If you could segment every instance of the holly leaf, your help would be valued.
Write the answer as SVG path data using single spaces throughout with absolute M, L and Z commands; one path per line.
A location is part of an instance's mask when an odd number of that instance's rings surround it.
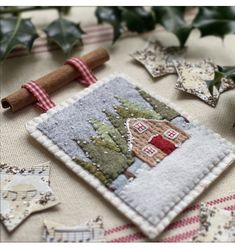
M 44 30 L 45 31 L 47 35 L 47 39 L 52 42 L 54 42 L 62 49 L 65 54 L 69 54 L 74 46 L 77 44 L 81 44 L 82 46 L 82 36 L 85 32 L 81 29 L 80 24 L 77 24 L 73 22 L 67 20 L 61 17 L 60 17 L 47 26 Z
M 218 66 L 217 65 L 218 69 L 214 74 L 214 78 L 211 80 L 206 81 L 209 90 L 212 96 L 213 95 L 213 91 L 214 85 L 219 91 L 222 82 L 222 78 L 227 78 L 232 79 L 232 80 L 235 84 L 235 67 L 233 66 Z
M 12 50 L 17 47 L 23 47 L 30 51 L 33 45 L 34 40 L 38 37 L 35 26 L 34 26 L 29 18 L 26 19 L 11 17 L 9 18 L 0 18 L 0 60 L 3 60 L 10 52 Z
M 206 83 L 210 93 L 212 94 L 210 95 L 213 95 L 213 91 L 214 85 L 219 91 L 219 89 L 221 85 L 221 79 L 223 78 L 223 74 L 221 72 L 217 71 L 215 71 L 214 74 L 214 78 L 211 80 L 207 80 Z
M 129 30 L 134 32 L 141 33 L 153 30 L 155 27 L 155 22 L 154 17 L 152 13 L 145 10 L 144 7 L 122 7 L 122 19 L 125 23 L 128 29 Z
M 121 10 L 117 7 L 104 7 L 100 6 L 96 8 L 95 13 L 96 16 L 99 24 L 103 23 L 107 23 L 111 25 L 113 28 L 113 34 L 114 32 L 113 39 L 113 43 L 121 36 L 124 31 L 124 28 L 122 22 Z
M 234 33 L 235 31 L 235 10 L 231 7 L 225 6 L 221 6 L 219 7 L 199 7 L 199 11 L 196 17 L 193 22 L 193 26 L 197 28 L 201 31 L 201 36 L 213 35 L 221 37 L 229 33 Z
M 58 8 L 59 12 L 60 12 L 65 15 L 68 15 L 69 14 L 71 10 L 71 6 L 59 6 Z
M 180 46 L 182 47 L 184 46 L 189 35 L 193 27 L 189 24 L 187 24 L 184 18 L 185 14 L 185 11 L 186 7 L 173 7 L 155 6 L 157 7 L 152 7 L 152 11 L 155 13 L 155 17 L 156 23 L 161 24 L 166 30 L 171 32 L 175 34 L 180 42 Z
M 222 73 L 224 77 L 231 78 L 235 83 L 235 67 L 233 66 L 218 66 L 218 71 Z

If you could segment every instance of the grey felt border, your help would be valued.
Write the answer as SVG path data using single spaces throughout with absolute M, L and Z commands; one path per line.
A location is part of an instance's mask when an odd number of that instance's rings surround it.
M 129 77 L 123 74 L 114 74 L 109 77 L 100 81 L 65 101 L 51 109 L 47 112 L 34 119 L 26 124 L 26 128 L 31 136 L 35 138 L 40 143 L 51 152 L 59 159 L 70 169 L 80 177 L 82 178 L 93 187 L 106 199 L 142 230 L 145 235 L 152 239 L 156 238 L 173 219 L 194 200 L 235 160 L 235 149 L 233 145 L 218 134 L 213 132 L 212 130 L 207 129 L 208 133 L 210 133 L 232 147 L 232 151 L 223 159 L 197 183 L 193 189 L 171 208 L 155 227 L 135 211 L 112 192 L 107 189 L 100 181 L 80 166 L 79 166 L 63 151 L 45 135 L 37 129 L 37 125 L 53 115 L 57 112 L 71 105 L 81 98 L 83 97 L 102 85 L 117 77 L 121 77 L 133 84 L 138 85 L 129 78 Z M 157 99 L 163 102 L 177 111 L 191 122 L 195 124 L 199 125 L 198 121 L 193 120 L 189 115 L 173 104 L 159 96 L 153 96 Z M 142 89 L 152 95 L 143 86 Z M 201 125 L 200 125 L 204 130 L 206 128 Z

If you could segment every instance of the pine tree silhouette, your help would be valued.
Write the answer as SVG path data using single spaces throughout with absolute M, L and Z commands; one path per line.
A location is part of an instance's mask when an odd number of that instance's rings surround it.
M 118 101 L 122 103 L 114 108 L 116 113 L 116 114 L 106 111 L 104 111 L 109 120 L 115 128 L 119 129 L 118 130 L 123 136 L 126 140 L 128 143 L 128 139 L 129 139 L 126 126 L 126 122 L 128 118 L 137 118 L 154 119 L 159 120 L 163 118 L 159 113 L 157 113 L 153 110 L 144 108 L 144 107 L 138 104 L 129 101 L 123 98 L 119 97 L 117 97 Z
M 91 123 L 93 127 L 96 131 L 98 135 L 102 140 L 104 142 L 100 142 L 100 145 L 102 145 L 110 149 L 112 149 L 110 145 L 111 142 L 113 148 L 114 145 L 113 151 L 114 150 L 118 152 L 121 152 L 126 156 L 127 160 L 127 162 L 129 165 L 133 163 L 134 161 L 133 157 L 131 153 L 128 148 L 128 143 L 125 139 L 116 128 L 111 125 L 107 124 L 105 124 L 97 120 L 92 120 Z
M 85 169 L 98 178 L 101 182 L 105 184 L 105 185 L 109 183 L 109 181 L 107 177 L 105 176 L 103 172 L 98 169 L 94 163 L 82 160 L 78 158 L 75 158 L 74 161 Z
M 97 136 L 92 136 L 89 141 L 82 140 L 78 139 L 77 142 L 80 147 L 89 159 L 91 162 L 86 161 L 76 158 L 75 161 L 88 171 L 96 176 L 102 182 L 107 185 L 121 174 L 125 173 L 126 169 L 133 163 L 135 159 L 131 151 L 129 151 L 129 142 L 128 131 L 126 125 L 127 118 L 135 118 L 156 119 L 158 120 L 163 118 L 161 115 L 153 110 L 145 108 L 138 104 L 129 101 L 123 98 L 118 97 L 119 104 L 114 107 L 115 113 L 107 111 L 104 112 L 111 124 L 107 124 L 95 119 L 90 121 L 90 123 L 96 132 Z
M 169 107 L 164 103 L 159 101 L 155 98 L 151 96 L 151 95 L 137 87 L 136 88 L 137 90 L 142 97 L 153 107 L 154 111 L 155 111 L 160 114 L 163 118 L 170 121 L 171 120 L 180 115 L 178 112 L 173 109 Z
M 127 159 L 123 153 L 112 150 L 103 146 L 97 145 L 95 143 L 91 142 L 86 142 L 88 141 L 78 139 L 77 142 L 78 144 L 90 160 L 92 161 L 93 165 L 95 164 L 98 169 L 104 174 L 105 178 L 114 180 L 117 176 L 124 172 L 128 167 Z
M 141 105 L 131 102 L 121 97 L 117 97 L 118 101 L 122 104 L 116 107 L 116 111 L 122 118 L 126 120 L 128 118 L 139 118 L 152 119 L 161 120 L 163 117 L 158 113 L 153 110 L 149 109 L 146 108 Z

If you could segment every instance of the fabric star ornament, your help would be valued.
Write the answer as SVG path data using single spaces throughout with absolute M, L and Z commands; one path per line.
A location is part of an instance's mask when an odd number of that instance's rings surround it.
M 183 57 L 184 50 L 178 47 L 163 47 L 161 43 L 158 41 L 154 40 L 150 40 L 144 48 L 136 51 L 129 56 L 131 56 L 140 63 L 145 66 L 145 67 L 151 75 L 152 77 L 156 78 L 161 77 L 165 75 L 176 73 L 175 67 L 174 64 L 174 60 L 176 60 Z
M 204 60 L 196 63 L 193 63 L 185 61 L 175 61 L 175 66 L 178 76 L 176 84 L 176 88 L 178 89 L 194 95 L 198 97 L 209 105 L 215 107 L 218 101 L 220 94 L 229 89 L 234 88 L 234 85 L 231 79 L 225 78 L 222 79 L 219 91 L 214 85 L 212 95 L 209 90 L 207 85 L 207 81 L 213 80 L 215 70 L 217 70 L 217 66 L 209 60 Z
M 49 163 L 45 163 L 40 165 L 29 168 L 21 168 L 14 166 L 10 166 L 6 164 L 0 164 L 1 188 L 0 194 L 1 200 L 0 207 L 0 217 L 2 222 L 8 231 L 12 231 L 20 224 L 31 214 L 34 212 L 41 211 L 56 205 L 59 203 L 51 189 L 49 185 L 49 172 L 50 170 Z
M 209 206 L 205 203 L 201 203 L 200 210 L 200 225 L 199 232 L 197 236 L 193 238 L 194 241 L 201 242 L 235 242 L 235 212 L 222 209 L 213 206 Z
M 105 233 L 103 225 L 103 221 L 101 216 L 99 216 L 94 220 L 88 222 L 88 223 L 81 225 L 72 226 L 68 226 L 51 221 L 45 220 L 44 223 L 44 227 L 43 240 L 47 242 L 101 242 L 106 241 L 104 237 Z

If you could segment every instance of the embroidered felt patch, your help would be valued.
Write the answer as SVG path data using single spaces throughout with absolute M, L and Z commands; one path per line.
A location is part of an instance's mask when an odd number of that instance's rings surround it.
M 204 203 L 202 203 L 200 207 L 200 226 L 198 235 L 193 239 L 194 241 L 201 242 L 235 242 L 235 212 L 218 208 L 214 206 L 210 206 Z
M 1 199 L 0 204 L 0 212 L 1 220 L 9 232 L 13 230 L 30 215 L 34 212 L 41 211 L 56 205 L 59 203 L 54 194 L 49 186 L 49 169 L 50 171 L 49 163 L 45 163 L 40 165 L 29 168 L 21 168 L 14 166 L 10 166 L 6 164 L 1 164 L 0 167 L 1 189 L 0 193 Z
M 46 147 L 78 175 L 90 184 L 117 208 L 139 226 L 148 237 L 155 238 L 169 223 L 177 215 L 205 189 L 234 159 L 234 147 L 229 143 L 211 131 L 191 120 L 189 116 L 182 115 L 172 104 L 166 104 L 159 97 L 155 98 L 143 90 L 136 87 L 126 76 L 118 75 L 104 81 L 98 82 L 77 96 L 61 105 L 50 110 L 47 114 L 28 123 L 27 128 L 31 135 Z

